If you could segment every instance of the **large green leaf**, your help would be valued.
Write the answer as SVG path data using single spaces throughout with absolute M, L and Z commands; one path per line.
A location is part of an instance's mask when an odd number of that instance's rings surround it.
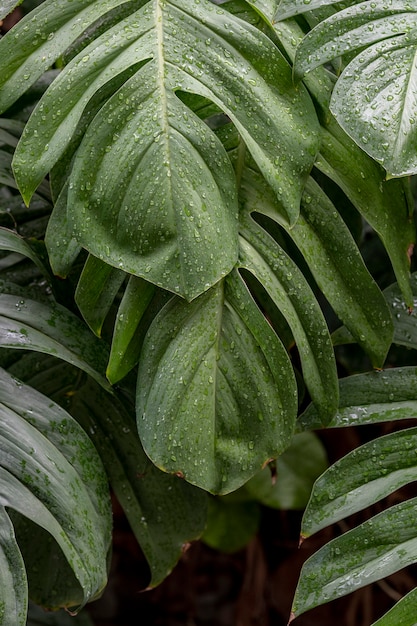
M 408 306 L 412 305 L 412 294 L 410 284 L 410 258 L 416 238 L 415 227 L 412 216 L 413 205 L 408 181 L 404 179 L 385 181 L 385 171 L 354 143 L 335 122 L 331 115 L 322 131 L 322 141 L 319 155 L 315 166 L 337 183 L 365 219 L 379 235 L 390 258 L 396 277 Z
M 288 355 L 251 297 L 237 271 L 193 302 L 188 304 L 177 298 L 171 299 L 155 319 L 148 332 L 141 355 L 137 388 L 137 417 L 139 433 L 145 450 L 155 464 L 163 470 L 184 476 L 187 480 L 213 493 L 227 493 L 239 487 L 259 470 L 267 461 L 283 452 L 290 442 L 297 408 L 296 383 Z
M 17 540 L 22 540 L 25 565 L 29 575 L 29 593 L 41 596 L 44 605 L 53 608 L 61 606 L 76 608 L 101 594 L 107 579 L 107 562 L 111 538 L 111 509 L 106 477 L 98 455 L 86 434 L 67 412 L 46 397 L 1 370 L 0 403 L 0 444 L 2 448 L 0 477 L 1 487 L 1 505 L 18 513 L 11 518 L 18 523 Z M 33 523 L 51 535 L 60 549 L 59 553 L 53 548 L 49 554 L 55 559 L 54 572 L 48 572 L 48 568 L 38 571 L 37 560 L 43 549 L 32 533 L 29 542 L 21 533 L 22 529 L 34 528 Z M 25 585 L 26 581 L 21 562 L 14 557 L 14 577 L 19 576 Z M 73 572 L 75 585 L 67 576 L 68 572 L 64 565 L 67 560 Z M 43 542 L 44 555 L 49 552 L 48 542 Z M 67 585 L 62 584 L 61 575 L 67 580 Z M 28 520 L 19 524 L 19 516 Z M 16 580 L 17 588 L 23 586 Z M 10 595 L 10 588 L 3 591 Z M 38 572 L 33 579 L 33 571 Z
M 235 176 L 224 150 L 212 132 L 175 94 L 180 90 L 194 92 L 214 101 L 234 122 L 261 170 L 281 200 L 289 222 L 296 220 L 302 187 L 312 165 L 318 145 L 318 122 L 310 99 L 302 86 L 295 88 L 292 83 L 290 67 L 268 37 L 255 27 L 206 0 L 195 2 L 153 0 L 100 36 L 67 65 L 42 99 L 27 126 L 14 158 L 15 173 L 24 197 L 28 198 L 65 149 L 90 99 L 113 76 L 137 65 L 137 71 L 101 109 L 87 131 L 78 151 L 70 181 L 68 201 L 75 237 L 96 256 L 112 264 L 192 299 L 230 270 L 237 257 Z
M 306 185 L 302 200 L 300 217 L 295 225 L 286 230 L 303 255 L 317 283 L 338 316 L 350 330 L 352 334 L 369 355 L 376 366 L 382 366 L 392 340 L 393 328 L 390 312 L 382 294 L 366 267 L 355 242 L 346 225 L 330 200 L 316 182 L 311 177 Z M 280 207 L 270 189 L 262 177 L 256 171 L 248 169 L 242 182 L 241 198 L 247 210 L 263 214 L 283 225 Z M 365 291 L 368 298 L 362 297 Z
M 417 499 L 413 498 L 390 508 L 328 543 L 307 560 L 303 566 L 294 599 L 292 616 L 296 617 L 309 609 L 352 592 L 359 588 L 381 579 L 417 561 L 417 533 L 415 519 Z
M 300 76 L 311 69 L 347 52 L 362 50 L 348 64 L 335 85 L 330 107 L 338 122 L 360 147 L 382 165 L 391 176 L 403 176 L 417 172 L 417 134 L 415 130 L 417 111 L 413 86 L 416 80 L 415 59 L 417 40 L 417 3 L 405 0 L 379 0 L 375 2 L 361 2 L 338 12 L 315 26 L 305 37 L 298 48 L 294 71 Z

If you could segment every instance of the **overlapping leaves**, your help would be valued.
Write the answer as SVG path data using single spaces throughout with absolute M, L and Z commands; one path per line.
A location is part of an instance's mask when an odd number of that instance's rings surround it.
M 77 152 L 69 182 L 67 215 L 77 241 L 98 257 L 191 300 L 230 271 L 237 258 L 237 204 L 234 172 L 223 148 L 209 128 L 175 94 L 179 91 L 188 91 L 205 96 L 218 105 L 235 123 L 262 172 L 280 199 L 290 224 L 296 219 L 303 184 L 313 162 L 318 144 L 318 127 L 314 109 L 303 87 L 293 87 L 290 67 L 268 37 L 248 23 L 206 0 L 199 2 L 133 2 L 132 13 L 106 30 L 68 63 L 42 99 L 28 123 L 14 158 L 14 172 L 26 201 L 62 154 L 90 98 L 113 77 L 137 66 L 134 73 L 103 106 L 90 125 Z M 51 63 L 79 33 L 80 16 L 85 27 L 92 18 L 94 4 L 96 18 L 115 4 L 52 2 L 48 0 L 33 15 L 42 35 L 35 41 L 25 35 L 25 19 L 18 26 L 15 34 L 0 41 L 4 54 L 10 58 L 9 69 L 3 79 L 4 107 L 10 104 L 9 95 L 23 90 L 25 76 L 30 83 L 38 76 L 45 57 Z
M 410 499 L 387 509 L 325 545 L 306 562 L 302 570 L 294 601 L 293 611 L 295 616 L 309 609 L 351 592 L 358 588 L 387 576 L 410 564 L 417 563 L 417 540 L 415 532 L 416 499 Z M 327 526 L 379 502 L 400 488 L 416 480 L 417 472 L 415 449 L 416 427 L 411 427 L 374 439 L 353 451 L 326 470 L 316 482 L 303 518 L 301 533 L 304 538 Z M 339 407 L 331 423 L 331 428 L 417 418 L 416 367 L 408 366 L 355 375 L 339 380 L 340 396 Z M 417 347 L 415 315 L 411 315 L 401 295 L 398 285 L 394 284 L 384 292 L 393 309 L 394 341 L 412 348 Z M 386 626 L 396 623 L 413 624 L 415 617 L 415 591 L 411 593 L 377 622 L 378 626 Z M 320 417 L 315 408 L 311 405 L 299 418 L 299 428 L 308 430 L 320 427 Z M 412 284 L 415 297 L 415 275 Z
M 353 53 L 353 59 L 347 61 L 347 65 L 337 80 L 332 96 L 330 108 L 339 123 L 361 148 L 382 164 L 390 176 L 403 176 L 417 172 L 416 148 L 417 138 L 415 123 L 417 113 L 414 87 L 416 80 L 415 57 L 417 41 L 417 3 L 403 0 L 378 0 L 374 2 L 356 2 L 320 21 L 305 37 L 298 48 L 294 71 L 299 76 L 337 57 Z M 283 0 L 277 12 L 278 20 L 335 2 L 320 3 L 287 2 Z

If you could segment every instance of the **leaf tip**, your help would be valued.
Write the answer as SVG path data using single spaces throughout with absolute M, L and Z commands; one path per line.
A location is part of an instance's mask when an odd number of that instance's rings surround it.
M 289 620 L 287 624 L 287 626 L 289 626 L 291 623 L 296 617 L 295 613 L 293 612 L 291 612 Z

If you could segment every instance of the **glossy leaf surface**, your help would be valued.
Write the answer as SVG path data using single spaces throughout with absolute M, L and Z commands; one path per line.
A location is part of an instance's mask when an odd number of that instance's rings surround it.
M 295 378 L 287 353 L 252 299 L 239 275 L 236 271 L 223 282 L 193 302 L 187 304 L 176 298 L 168 302 L 151 325 L 142 350 L 137 387 L 137 415 L 138 429 L 145 451 L 156 465 L 166 471 L 183 475 L 187 480 L 213 493 L 227 493 L 239 487 L 260 469 L 265 462 L 283 452 L 291 440 L 297 404 Z
M 0 345 L 18 349 L 33 350 L 50 354 L 76 365 L 88 373 L 107 389 L 110 388 L 103 374 L 107 363 L 108 353 L 105 345 L 99 342 L 76 316 L 63 307 L 53 302 L 44 304 L 31 299 L 2 292 L 0 296 Z
M 416 392 L 417 378 L 417 371 L 415 367 L 404 367 L 400 368 L 391 368 L 381 371 L 374 371 L 353 375 L 339 380 L 340 397 L 338 410 L 327 427 L 338 427 L 368 424 L 401 419 L 417 418 L 417 396 Z M 309 406 L 298 419 L 298 428 L 308 430 L 316 429 L 321 427 L 321 417 L 313 405 Z
M 68 584 L 66 588 L 59 583 L 61 563 L 57 558 L 54 583 L 45 571 L 39 575 L 37 585 L 41 587 L 44 604 L 52 607 L 63 606 L 75 608 L 100 594 L 107 580 L 107 559 L 111 537 L 110 502 L 105 475 L 100 460 L 86 434 L 66 412 L 48 398 L 28 387 L 1 370 L 0 408 L 1 416 L 0 440 L 3 450 L 1 467 L 2 505 L 14 510 L 47 531 L 61 548 L 64 559 L 69 562 L 79 586 Z M 25 549 L 25 564 L 29 572 L 37 565 L 31 558 L 31 550 Z M 16 562 L 14 576 L 19 575 L 26 585 L 21 563 Z M 36 557 L 38 547 L 35 542 L 32 546 L 32 555 Z
M 315 483 L 312 495 L 304 515 L 301 531 L 302 537 L 307 537 L 327 526 L 334 523 L 375 503 L 401 487 L 415 480 L 417 475 L 417 465 L 415 457 L 415 451 L 417 440 L 417 430 L 413 428 L 399 431 L 373 440 L 354 450 L 331 466 Z
M 207 507 L 206 494 L 202 491 L 177 477 L 168 475 L 155 467 L 146 456 L 138 438 L 133 407 L 127 399 L 106 393 L 94 381 L 81 379 L 76 369 L 43 355 L 32 354 L 25 356 L 13 366 L 13 371 L 28 378 L 31 384 L 65 407 L 81 424 L 93 442 L 107 471 L 109 481 L 117 499 L 124 511 L 134 534 L 148 562 L 150 570 L 149 586 L 155 587 L 169 574 L 183 553 L 184 545 L 200 536 L 205 526 Z
M 247 218 L 241 226 L 241 238 L 240 267 L 249 271 L 259 280 L 283 315 L 291 328 L 300 355 L 305 382 L 325 422 L 333 416 L 337 406 L 338 396 L 336 367 L 330 337 L 324 317 L 318 304 L 306 280 L 297 266 L 265 231 L 251 219 Z
M 235 176 L 223 147 L 210 130 L 175 94 L 179 90 L 196 93 L 216 103 L 233 121 L 263 173 L 280 200 L 289 222 L 293 223 L 297 216 L 301 191 L 318 149 L 318 124 L 312 104 L 303 87 L 293 87 L 290 67 L 270 40 L 255 27 L 209 2 L 159 2 L 150 2 L 100 36 L 69 63 L 50 87 L 29 121 L 14 158 L 14 170 L 26 201 L 63 152 L 91 98 L 112 77 L 137 66 L 137 70 L 103 106 L 90 125 L 77 152 L 68 192 L 69 214 L 75 238 L 94 255 L 119 268 L 142 277 L 191 300 L 230 271 L 237 257 L 236 202 Z M 219 70 L 225 78 L 218 80 Z
M 360 49 L 360 53 L 349 62 L 336 83 L 332 96 L 330 108 L 341 126 L 362 149 L 383 165 L 390 176 L 403 176 L 417 172 L 417 160 L 416 156 L 417 136 L 414 126 L 417 113 L 413 86 L 416 80 L 414 62 L 416 50 L 417 4 L 403 0 L 380 0 L 374 3 L 361 2 L 338 12 L 317 25 L 308 33 L 299 46 L 295 63 L 295 71 L 300 76 L 311 69 L 345 53 Z
M 412 499 L 390 508 L 326 544 L 304 563 L 293 603 L 294 618 L 307 610 L 336 598 L 350 593 L 359 588 L 381 579 L 417 561 L 417 541 L 415 519 L 416 499 Z

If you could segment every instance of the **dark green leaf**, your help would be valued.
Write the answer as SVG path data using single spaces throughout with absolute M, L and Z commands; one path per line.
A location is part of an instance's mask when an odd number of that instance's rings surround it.
M 310 497 L 314 481 L 328 466 L 326 451 L 318 438 L 312 433 L 306 433 L 297 434 L 289 447 L 276 461 L 276 481 L 272 480 L 270 467 L 266 468 L 249 480 L 244 487 L 245 492 L 252 496 L 255 500 L 266 506 L 278 509 L 304 509 Z
M 164 307 L 151 326 L 145 341 L 139 365 L 137 408 L 138 429 L 145 450 L 156 465 L 168 472 L 179 473 L 192 483 L 214 493 L 227 493 L 239 487 L 260 469 L 265 462 L 283 452 L 291 440 L 294 416 L 297 404 L 295 379 L 287 353 L 250 296 L 238 273 L 234 272 L 227 279 L 190 304 L 174 298 Z
M 265 231 L 250 218 L 246 218 L 241 226 L 240 255 L 239 265 L 254 274 L 266 290 L 287 321 L 293 334 L 300 355 L 305 382 L 325 424 L 334 415 L 338 400 L 337 377 L 336 366 L 329 333 L 324 317 L 317 301 L 308 283 L 297 266 Z
M 296 617 L 307 610 L 347 594 L 381 579 L 417 561 L 417 528 L 415 522 L 417 499 L 412 499 L 390 508 L 326 544 L 306 561 L 302 569 L 293 604 L 293 615 Z
M 46 584 L 43 594 L 45 605 L 73 607 L 84 604 L 100 594 L 107 580 L 107 560 L 111 537 L 111 521 L 110 502 L 105 475 L 99 458 L 86 434 L 69 414 L 49 399 L 10 376 L 2 370 L 0 394 L 2 465 L 0 473 L 2 504 L 31 520 L 52 535 L 72 569 L 79 585 L 78 589 L 48 586 L 48 577 L 39 576 Z M 25 564 L 28 569 L 34 566 L 29 550 L 25 552 Z M 34 542 L 31 553 L 36 554 L 38 547 Z M 59 577 L 59 561 L 53 579 Z
M 0 346 L 20 349 L 40 351 L 68 361 L 88 373 L 107 389 L 111 388 L 103 375 L 107 364 L 108 352 L 105 345 L 94 337 L 80 320 L 68 310 L 52 301 L 46 304 L 18 296 L 2 293 L 0 297 Z
M 209 503 L 207 525 L 202 537 L 202 541 L 214 549 L 227 553 L 232 553 L 244 548 L 258 531 L 260 520 L 260 506 L 255 502 L 230 502 L 224 497 L 209 498 Z
M 126 277 L 125 273 L 107 264 L 93 256 L 89 255 L 80 276 L 75 294 L 75 300 L 78 307 L 85 320 L 93 332 L 100 337 L 103 324 L 110 310 L 116 296 Z
M 0 620 L 0 624 L 12 624 L 18 626 L 26 626 L 26 621 L 28 598 L 27 580 L 25 573 L 25 566 L 14 534 L 13 527 L 7 512 L 2 502 L 0 509 L 0 586 L 2 593 Z M 1 469 L 0 471 L 0 483 L 1 481 Z
M 335 463 L 317 479 L 303 518 L 301 533 L 303 537 L 308 537 L 325 527 L 368 507 L 382 499 L 401 487 L 415 480 L 417 475 L 417 464 L 415 451 L 417 444 L 417 428 L 411 428 L 380 437 L 357 448 Z
M 417 371 L 415 367 L 401 367 L 399 368 L 391 368 L 381 371 L 372 371 L 343 378 L 339 380 L 340 397 L 338 411 L 327 427 L 338 427 L 376 423 L 402 419 L 417 418 Z M 298 430 L 312 430 L 321 427 L 321 416 L 313 405 L 309 406 L 299 418 L 298 425 Z

